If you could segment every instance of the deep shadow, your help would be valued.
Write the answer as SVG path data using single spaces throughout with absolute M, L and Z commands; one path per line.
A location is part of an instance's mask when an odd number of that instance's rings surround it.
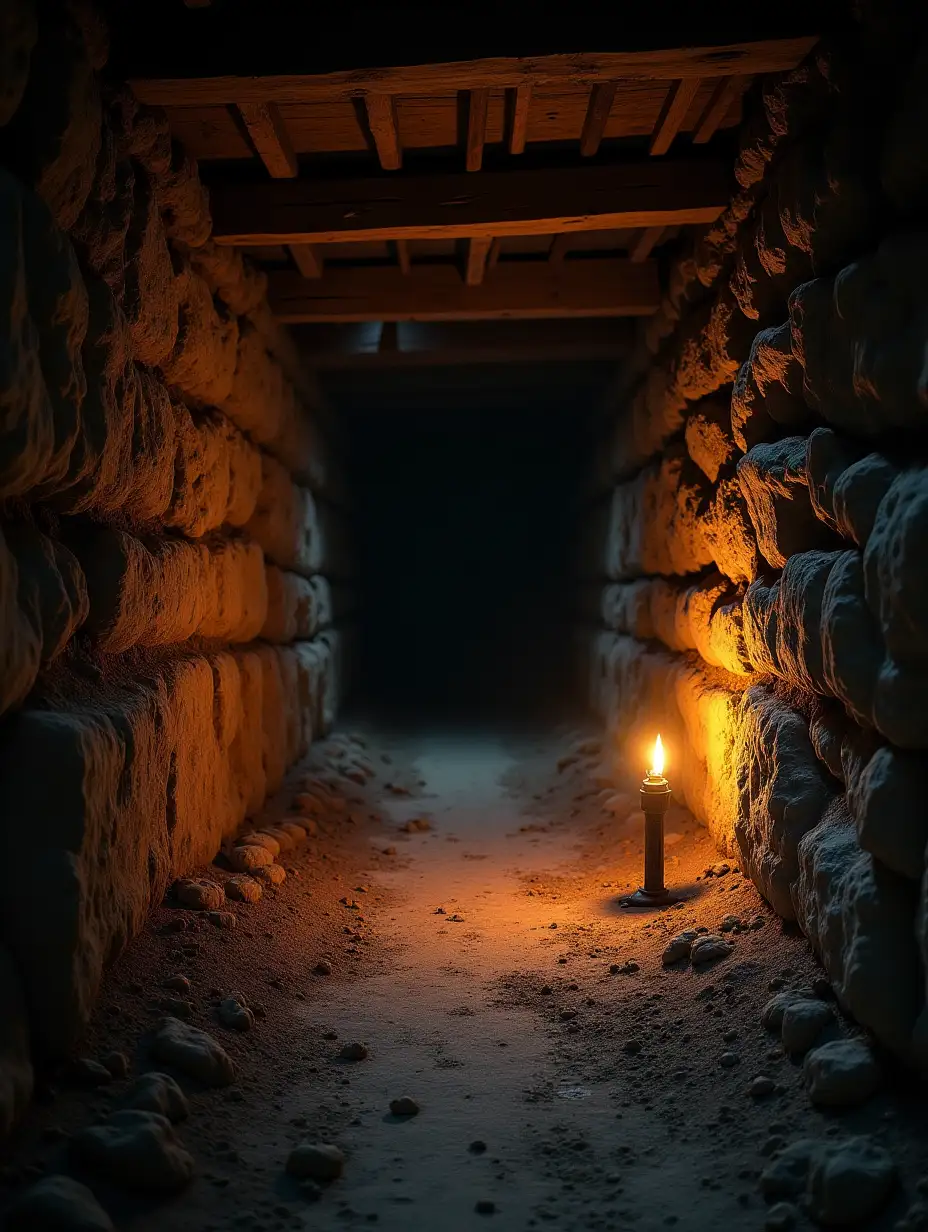
M 355 410 L 348 417 L 361 584 L 361 671 L 365 704 L 394 720 L 523 720 L 562 710 L 573 695 L 570 608 L 576 552 L 575 515 L 589 452 L 587 416 L 566 398 L 557 407 L 499 408 L 447 406 L 438 398 L 428 408 Z

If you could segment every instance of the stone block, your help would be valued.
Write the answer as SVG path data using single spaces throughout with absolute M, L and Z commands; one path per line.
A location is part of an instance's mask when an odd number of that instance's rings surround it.
M 802 370 L 792 353 L 789 323 L 761 330 L 752 341 L 749 357 L 739 370 L 734 383 L 731 401 L 731 430 L 735 443 L 743 453 L 757 444 L 774 439 L 782 434 L 782 428 L 794 429 L 808 421 L 809 414 L 802 397 Z
M 247 315 L 255 310 L 265 298 L 267 289 L 267 274 L 242 256 L 240 250 L 231 246 L 218 245 L 209 239 L 198 248 L 191 248 L 187 254 L 193 267 L 231 311 L 239 316 Z
M 923 754 L 903 751 L 883 744 L 863 764 L 858 773 L 847 777 L 847 802 L 857 830 L 860 847 L 875 857 L 882 865 L 903 877 L 920 882 L 925 872 L 928 837 L 928 813 L 924 807 L 928 795 L 928 767 Z
M 195 636 L 232 642 L 247 642 L 257 636 L 265 620 L 267 608 L 263 555 L 257 545 L 241 540 L 218 540 L 203 544 L 150 537 L 146 542 L 120 530 L 98 527 L 74 537 L 73 546 L 86 574 L 91 613 L 84 630 L 104 652 L 116 654 L 135 646 L 159 646 L 182 642 Z
M 815 548 L 827 549 L 839 546 L 834 533 L 816 518 L 810 499 L 806 473 L 806 438 L 796 436 L 755 446 L 737 463 L 737 476 L 762 555 L 774 568 L 782 568 L 793 553 Z
M 128 324 L 134 358 L 141 364 L 156 367 L 169 359 L 177 340 L 180 291 L 155 194 L 148 173 L 138 165 L 135 172 L 132 209 L 123 250 L 124 260 L 122 305 Z
M 288 643 L 298 639 L 312 638 L 321 626 L 319 606 L 317 602 L 318 590 L 312 583 L 325 580 L 320 577 L 309 580 L 293 573 L 281 570 L 270 564 L 266 566 L 267 616 L 259 635 L 264 639 L 276 643 Z
M 242 527 L 250 520 L 256 508 L 262 484 L 262 461 L 260 452 L 243 434 L 226 420 L 224 425 L 229 454 L 229 497 L 224 520 L 229 526 Z
M 63 13 L 54 19 L 43 22 L 31 54 L 29 74 L 19 105 L 4 129 L 4 162 L 49 205 L 59 227 L 68 232 L 75 223 L 91 191 L 101 140 L 101 107 L 99 86 L 81 29 L 69 14 Z
M 52 466 L 55 453 L 54 412 L 41 367 L 41 345 L 39 332 L 30 313 L 27 274 L 23 243 L 23 194 L 15 179 L 0 169 L 0 497 L 19 496 L 35 486 Z
M 171 142 L 169 164 L 165 166 L 163 160 L 163 137 L 159 131 L 156 146 L 157 154 L 153 160 L 149 155 L 148 168 L 152 175 L 157 199 L 169 239 L 191 248 L 198 248 L 206 242 L 212 230 L 208 193 L 200 180 L 196 160 L 187 155 L 179 143 Z M 144 162 L 146 157 L 142 154 L 137 156 Z
M 834 787 L 816 755 L 806 718 L 763 686 L 754 685 L 745 692 L 740 709 L 740 733 L 738 766 L 739 806 L 735 831 L 744 869 L 777 912 L 786 919 L 796 918 L 791 892 L 799 874 L 799 844 L 804 834 L 817 825 L 834 795 Z
M 863 562 L 859 552 L 852 550 L 838 554 L 827 581 L 822 598 L 821 614 L 822 662 L 826 689 L 842 701 L 859 722 L 872 724 L 877 679 L 882 667 L 885 651 L 879 628 L 865 599 Z
M 173 496 L 163 523 L 168 527 L 175 528 L 189 537 L 199 538 L 224 524 L 229 507 L 237 508 L 237 497 L 232 497 L 232 467 L 229 429 L 222 417 L 216 414 L 198 414 L 195 418 L 181 402 L 173 402 L 177 446 Z
M 315 503 L 309 491 L 294 484 L 287 470 L 273 458 L 262 455 L 262 485 L 254 513 L 245 528 L 248 535 L 261 546 L 269 559 L 279 567 L 309 576 L 318 570 L 322 562 L 321 536 Z
M 705 399 L 691 407 L 686 419 L 685 438 L 689 456 L 712 483 L 716 482 L 721 471 L 733 461 L 735 456 L 734 443 L 732 437 L 732 412 L 727 400 L 722 397 Z
M 34 684 L 40 668 L 58 656 L 88 615 L 88 598 L 84 577 L 76 559 L 62 544 L 53 541 L 27 524 L 6 524 L 0 534 L 0 641 L 3 669 L 0 673 L 0 713 L 22 703 Z
M 857 834 L 843 797 L 836 797 L 820 819 L 799 842 L 799 874 L 792 889 L 797 919 L 826 968 L 838 999 L 847 1011 L 897 1054 L 912 1059 L 912 1032 L 924 1001 L 924 978 L 920 964 L 915 932 L 917 886 L 887 869 L 859 846 Z
M 262 335 L 245 321 L 239 333 L 234 371 L 229 392 L 222 403 L 223 410 L 237 426 L 259 444 L 268 444 L 280 437 L 286 418 L 295 414 L 294 394 L 279 365 L 268 355 Z
M 107 122 L 105 112 L 91 190 L 78 217 L 68 230 L 85 266 L 107 282 L 119 303 L 122 299 L 125 259 L 125 242 L 134 206 L 135 170 L 130 158 L 119 158 L 116 133 Z
M 176 388 L 185 398 L 206 406 L 221 407 L 230 396 L 235 372 L 238 338 L 237 319 L 216 303 L 206 282 L 184 261 L 179 261 L 177 267 L 177 288 L 179 301 L 178 328 L 175 345 L 169 356 L 162 361 L 161 370 L 168 385 Z
M 758 545 L 748 509 L 734 466 L 720 472 L 711 495 L 699 514 L 703 538 L 713 562 L 723 574 L 736 583 L 751 582 L 758 572 Z

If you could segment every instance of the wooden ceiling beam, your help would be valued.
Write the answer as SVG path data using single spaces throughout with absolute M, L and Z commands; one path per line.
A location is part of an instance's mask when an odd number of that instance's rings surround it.
M 392 95 L 378 94 L 369 94 L 364 99 L 367 112 L 368 122 L 382 169 L 392 171 L 400 169 L 402 164 L 402 152 L 399 134 L 395 100 Z
M 817 34 L 791 37 L 639 51 L 571 53 L 528 57 L 500 57 L 419 65 L 355 69 L 312 75 L 279 74 L 263 76 L 218 75 L 206 77 L 131 78 L 130 84 L 140 102 L 166 106 L 203 106 L 275 101 L 289 103 L 329 102 L 378 95 L 426 95 L 458 90 L 515 88 L 530 83 L 536 86 L 591 86 L 603 82 L 627 79 L 673 80 L 780 72 L 794 68 L 819 40 Z
M 652 156 L 661 155 L 667 152 L 685 120 L 686 114 L 701 83 L 699 78 L 685 78 L 674 83 L 669 89 L 652 135 L 649 151 Z
M 518 155 L 524 153 L 526 143 L 529 112 L 533 90 L 531 81 L 521 83 L 515 88 L 512 109 L 511 125 L 509 137 L 509 152 L 513 155 Z
M 243 102 L 237 106 L 256 152 L 273 178 L 295 178 L 299 170 L 295 151 L 277 106 L 273 103 Z
M 395 266 L 361 267 L 329 266 L 323 279 L 309 282 L 294 271 L 274 271 L 269 276 L 270 305 L 279 319 L 286 323 L 427 320 L 467 320 L 517 318 L 628 316 L 649 315 L 659 307 L 660 288 L 654 263 L 635 263 L 622 259 L 585 259 L 554 267 L 545 261 L 500 263 L 492 278 L 476 286 L 466 286 L 454 264 L 420 265 L 407 277 Z
M 547 169 L 487 171 L 478 176 L 463 173 L 405 175 L 386 182 L 381 178 L 336 181 L 317 179 L 245 184 L 211 184 L 210 197 L 215 242 L 234 245 L 281 245 L 375 240 L 450 239 L 513 235 L 552 235 L 563 232 L 711 223 L 730 201 L 730 169 L 718 162 L 700 159 L 628 163 Z
M 289 252 L 297 268 L 303 277 L 309 279 L 317 279 L 322 277 L 324 266 L 324 259 L 318 247 L 313 244 L 296 244 L 289 246 Z
M 401 239 L 394 240 L 398 266 L 404 275 L 408 275 L 411 270 L 411 263 L 408 245 L 408 241 Z
M 589 157 L 597 153 L 602 139 L 612 106 L 617 87 L 617 82 L 604 82 L 594 86 L 591 92 L 580 140 L 580 151 L 582 156 Z
M 738 75 L 723 78 L 717 83 L 709 100 L 695 127 L 692 139 L 695 144 L 704 144 L 710 140 L 734 103 L 748 87 L 752 79 L 751 75 Z
M 659 241 L 665 230 L 663 226 L 645 228 L 634 241 L 629 251 L 629 259 L 635 263 L 642 262 L 648 259 L 653 249 Z
M 469 286 L 478 286 L 483 282 L 487 267 L 488 258 L 493 240 L 487 237 L 471 238 L 467 243 L 467 258 L 465 274 L 465 283 Z
M 482 166 L 489 102 L 489 89 L 483 87 L 469 91 L 468 108 L 468 122 L 466 142 L 466 168 L 468 172 L 479 171 Z

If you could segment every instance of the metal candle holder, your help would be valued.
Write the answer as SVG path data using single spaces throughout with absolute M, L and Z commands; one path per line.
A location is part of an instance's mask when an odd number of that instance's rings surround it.
M 645 854 L 644 885 L 623 900 L 628 905 L 646 907 L 663 906 L 677 900 L 666 887 L 664 880 L 664 820 L 672 795 L 670 786 L 658 764 L 642 781 L 640 792 L 641 807 L 645 817 Z M 654 755 L 663 756 L 659 736 Z

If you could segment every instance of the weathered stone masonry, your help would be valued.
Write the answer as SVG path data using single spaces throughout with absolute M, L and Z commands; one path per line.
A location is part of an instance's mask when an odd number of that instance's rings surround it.
M 332 722 L 347 662 L 343 621 L 351 612 L 350 557 L 345 540 L 343 486 L 310 415 L 318 398 L 267 306 L 264 275 L 212 242 L 209 203 L 195 164 L 172 139 L 163 114 L 138 106 L 127 88 L 106 79 L 107 33 L 89 5 L 15 1 L 0 20 L 0 1137 L 30 1099 L 34 1063 L 65 1056 L 90 1014 L 105 964 L 126 944 L 176 875 L 207 862 L 280 785 L 287 769 Z
M 783 917 L 797 920 L 821 958 L 844 1007 L 902 1059 L 928 1072 L 928 876 L 925 869 L 928 834 L 928 309 L 928 159 L 923 134 L 928 111 L 928 44 L 890 13 L 886 28 L 865 19 L 845 38 L 823 43 L 801 68 L 754 91 L 736 165 L 738 190 L 726 212 L 668 269 L 663 307 L 643 328 L 634 361 L 614 390 L 611 437 L 600 450 L 596 527 L 589 539 L 586 642 L 592 702 L 609 725 L 623 772 L 644 770 L 647 742 L 659 727 L 669 745 L 673 788 Z

